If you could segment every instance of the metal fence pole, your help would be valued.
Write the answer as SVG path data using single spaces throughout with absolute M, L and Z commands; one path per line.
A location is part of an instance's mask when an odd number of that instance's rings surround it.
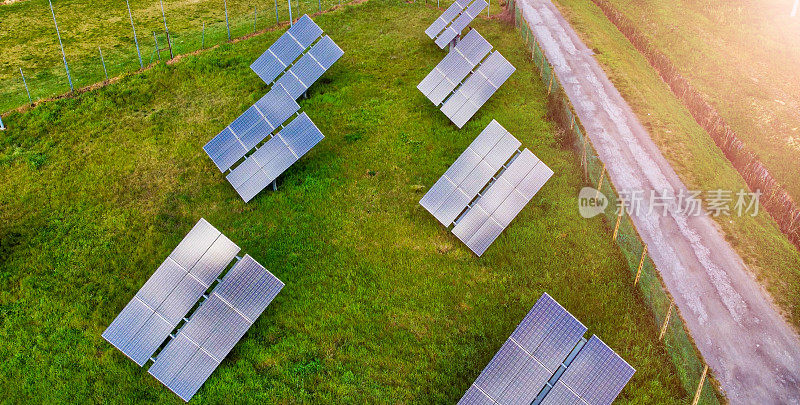
M 204 45 L 205 31 L 205 24 L 203 20 L 202 36 L 201 37 L 201 49 L 204 49 Z
M 232 40 L 231 39 L 231 36 L 229 22 L 227 6 L 227 0 L 224 0 L 225 18 L 226 22 L 227 32 L 228 41 Z
M 257 6 L 254 6 L 254 25 L 253 32 L 255 33 L 257 29 Z
M 102 50 L 100 46 L 98 46 L 98 49 L 100 54 L 101 62 L 103 66 L 105 77 L 106 80 L 108 80 L 108 76 L 106 66 L 104 60 L 103 53 L 102 55 Z
M 487 0 L 487 17 L 490 17 L 490 10 L 491 4 L 491 0 Z
M 279 22 L 278 4 L 277 0 L 275 0 L 275 6 L 276 20 L 276 24 L 280 23 Z
M 33 104 L 32 101 L 32 100 L 28 87 L 25 77 L 21 68 L 21 66 L 19 69 L 27 95 L 29 100 L 29 104 Z
M 318 11 L 321 12 L 321 0 L 318 0 Z
M 160 51 L 157 39 L 156 33 L 157 32 L 153 31 L 154 40 L 155 44 L 155 50 L 158 56 L 158 60 L 161 60 L 160 55 Z
M 162 13 L 162 16 L 165 28 L 166 37 L 168 44 L 170 52 L 170 59 L 174 58 L 173 51 L 172 53 L 171 41 L 167 23 L 163 4 L 163 0 L 160 0 L 161 9 Z M 160 58 L 160 53 L 159 55 L 159 60 Z
M 70 92 L 74 90 L 65 54 L 63 44 L 60 37 L 60 33 L 58 27 L 51 0 L 48 0 L 57 33 L 58 38 L 62 53 L 62 57 L 65 67 L 68 78 L 70 88 Z
M 140 65 L 140 68 L 143 68 L 143 64 L 137 37 L 131 11 L 129 4 L 129 0 L 126 0 L 126 3 L 129 13 L 130 20 L 133 32 L 136 48 L 139 61 Z
M 289 12 L 289 18 L 290 26 L 293 26 L 292 9 L 291 4 L 291 0 L 288 0 Z
M 5 128 L 2 121 L 2 119 L 0 116 L 0 130 L 5 130 Z

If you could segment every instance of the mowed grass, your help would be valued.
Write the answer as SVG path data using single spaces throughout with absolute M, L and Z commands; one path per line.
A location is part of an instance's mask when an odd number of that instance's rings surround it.
M 160 48 L 165 49 L 167 45 L 164 24 L 164 16 L 170 31 L 174 54 L 179 55 L 226 42 L 228 38 L 225 10 L 226 2 L 231 37 L 236 38 L 274 27 L 278 23 L 289 24 L 289 0 L 129 0 L 144 66 L 158 60 L 153 33 L 157 34 Z M 20 0 L 7 5 L 0 3 L 0 113 L 28 104 L 28 98 L 19 68 L 23 69 L 33 101 L 67 93 L 70 89 L 52 16 L 47 0 Z M 106 80 L 98 47 L 102 48 L 103 55 L 109 76 L 113 77 L 140 69 L 130 18 L 125 0 L 52 0 L 74 87 L 78 89 Z M 344 0 L 291 0 L 293 17 L 325 11 L 348 1 Z M 496 14 L 502 11 L 498 1 L 491 1 L 491 14 Z M 161 51 L 161 58 L 169 59 L 169 50 Z M 452 4 L 451 0 L 441 1 L 442 8 Z M 160 7 L 163 1 L 164 15 Z
M 209 221 L 287 284 L 284 289 L 194 397 L 197 403 L 279 402 L 406 403 L 455 403 L 541 295 L 547 291 L 638 370 L 621 395 L 619 403 L 676 403 L 687 400 L 658 338 L 658 328 L 635 291 L 629 270 L 602 220 L 584 220 L 577 213 L 576 196 L 583 183 L 577 159 L 545 118 L 545 90 L 514 27 L 496 20 L 480 19 L 473 25 L 519 69 L 462 130 L 458 130 L 414 87 L 445 55 L 422 32 L 440 12 L 421 4 L 375 0 L 316 18 L 346 53 L 300 103 L 327 137 L 280 178 L 278 192 L 266 191 L 245 205 L 200 148 L 268 89 L 247 67 L 280 33 L 270 33 L 156 68 L 107 87 L 10 115 L 1 138 L 0 195 L 0 322 L 0 397 L 10 402 L 181 402 L 177 397 L 100 337 L 102 332 L 200 217 Z M 497 119 L 554 170 L 556 174 L 481 259 L 476 257 L 417 203 L 424 193 L 492 119 Z
M 795 0 L 751 0 L 736 2 L 705 0 L 684 0 L 670 1 L 648 0 L 610 0 L 615 7 L 638 25 L 640 30 L 658 49 L 669 57 L 681 73 L 699 90 L 707 95 L 707 99 L 765 165 L 796 201 L 800 201 L 800 171 L 797 163 L 800 158 L 800 72 L 800 16 L 790 17 Z
M 732 208 L 736 202 L 736 192 L 748 189 L 747 185 L 706 132 L 698 124 L 643 57 L 603 14 L 594 3 L 574 0 L 557 0 L 559 7 L 587 45 L 595 49 L 597 59 L 649 132 L 654 141 L 690 190 L 706 191 L 717 190 L 729 190 L 733 192 Z M 762 208 L 754 218 L 747 213 L 740 217 L 733 208 L 730 215 L 714 218 L 724 233 L 727 240 L 740 255 L 749 268 L 770 293 L 781 311 L 796 328 L 800 326 L 800 253 L 785 237 L 769 214 Z

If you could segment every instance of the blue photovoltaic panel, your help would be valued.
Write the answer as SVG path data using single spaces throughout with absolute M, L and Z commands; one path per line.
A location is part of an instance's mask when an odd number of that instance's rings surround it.
M 472 385 L 465 393 L 463 397 L 459 400 L 458 405 L 493 405 L 496 403 L 494 401 L 481 391 L 476 386 Z
M 300 19 L 270 46 L 250 67 L 265 83 L 270 84 L 298 58 L 322 33 L 322 29 L 313 22 L 307 15 L 303 15 Z
M 301 113 L 298 117 L 289 123 L 275 136 L 269 140 L 229 173 L 227 179 L 243 199 L 247 203 L 324 138 L 322 134 L 305 113 Z
M 491 45 L 475 30 L 471 30 L 456 46 L 420 83 L 417 88 L 436 105 L 440 104 L 472 70 L 491 50 Z
M 460 129 L 499 88 L 510 76 L 515 70 L 514 66 L 509 63 L 499 52 L 494 51 L 485 60 L 442 105 L 441 110 Z
M 597 337 L 593 335 L 580 351 L 559 380 L 561 382 L 575 393 L 585 402 L 590 405 L 600 405 L 611 404 L 628 382 L 635 372 L 633 368 Z
M 535 398 L 550 378 L 554 372 L 547 369 L 516 344 L 513 340 L 508 339 L 475 381 L 473 385 L 498 404 L 530 404 Z
M 103 333 L 103 337 L 138 364 L 143 365 L 159 347 L 181 320 L 239 251 L 238 247 L 202 218 L 174 250 Z
M 284 284 L 247 254 L 228 273 L 220 283 L 195 312 L 179 333 L 162 351 L 149 371 L 152 375 L 187 402 L 192 397 L 281 290 Z
M 288 72 L 281 77 L 275 84 L 281 86 L 295 99 L 301 96 L 305 91 L 309 89 L 314 82 L 341 57 L 344 53 L 333 41 L 330 37 L 325 36 L 311 48 L 312 49 L 292 65 Z
M 443 225 L 448 226 L 453 222 L 479 192 L 486 185 L 502 166 L 513 154 L 520 145 L 519 141 L 493 120 L 479 135 L 420 201 L 421 205 L 435 216 Z
M 328 36 L 324 36 L 321 40 L 314 45 L 309 52 L 319 63 L 325 70 L 330 69 L 334 63 L 344 55 L 344 51 Z
M 458 0 L 453 3 L 425 30 L 425 34 L 431 39 L 435 39 L 445 28 L 449 24 L 459 15 L 469 1 L 470 0 Z
M 459 35 L 480 12 L 488 6 L 488 3 L 484 0 L 475 0 L 435 39 L 435 42 L 442 50 L 454 39 Z
M 297 111 L 301 108 L 292 96 L 281 86 L 274 86 L 271 90 L 251 107 L 236 119 L 218 135 L 204 146 L 204 150 L 221 171 L 225 172 L 244 156 Z
M 578 395 L 571 390 L 561 382 L 557 382 L 553 388 L 549 391 L 540 404 L 541 405 L 588 405 L 580 399 Z

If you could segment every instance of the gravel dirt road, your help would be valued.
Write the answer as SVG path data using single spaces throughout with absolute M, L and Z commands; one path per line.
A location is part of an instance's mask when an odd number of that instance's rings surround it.
M 643 196 L 640 212 L 631 214 L 634 224 L 648 246 L 648 250 L 684 318 L 699 349 L 733 404 L 800 404 L 800 338 L 775 308 L 767 294 L 754 278 L 741 259 L 726 241 L 715 222 L 706 214 L 694 216 L 673 213 L 663 216 L 658 212 L 649 214 L 649 193 L 666 191 L 673 197 L 688 191 L 622 97 L 584 44 L 550 0 L 519 0 L 524 18 L 544 50 L 600 157 L 606 165 L 610 179 L 618 190 L 641 191 Z

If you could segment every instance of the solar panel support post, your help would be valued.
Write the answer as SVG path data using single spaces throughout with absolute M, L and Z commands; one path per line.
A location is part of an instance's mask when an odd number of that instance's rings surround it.
M 270 185 L 273 191 L 277 191 L 277 180 L 273 180 L 273 181 Z
M 29 104 L 33 105 L 32 100 L 27 83 L 21 67 L 19 69 L 28 98 Z
M 228 41 L 232 40 L 231 39 L 231 36 L 229 22 L 227 4 L 227 0 L 224 0 L 224 4 L 225 16 L 227 32 Z
M 100 46 L 98 46 L 98 48 L 102 65 L 103 67 L 105 78 L 107 80 L 108 80 L 108 76 L 106 66 L 104 60 L 103 53 L 102 55 L 102 50 Z
M 66 58 L 62 41 L 60 36 L 60 32 L 57 23 L 56 18 L 52 4 L 51 0 L 48 0 L 57 34 L 58 39 L 62 54 L 62 58 L 64 63 L 70 87 L 70 91 L 74 91 L 73 85 Z
M 290 27 L 293 26 L 292 9 L 291 4 L 291 0 L 288 0 L 289 12 L 289 17 Z
M 140 68 L 143 68 L 143 64 L 139 46 L 136 32 L 129 3 L 129 0 L 126 0 L 126 2 L 127 8 L 129 12 L 129 16 L 132 28 L 135 44 L 139 61 L 140 65 Z
M 164 22 L 166 37 L 170 53 L 170 59 L 174 58 L 174 56 L 172 50 L 170 36 L 169 32 L 163 4 L 163 0 L 160 0 L 163 22 Z

